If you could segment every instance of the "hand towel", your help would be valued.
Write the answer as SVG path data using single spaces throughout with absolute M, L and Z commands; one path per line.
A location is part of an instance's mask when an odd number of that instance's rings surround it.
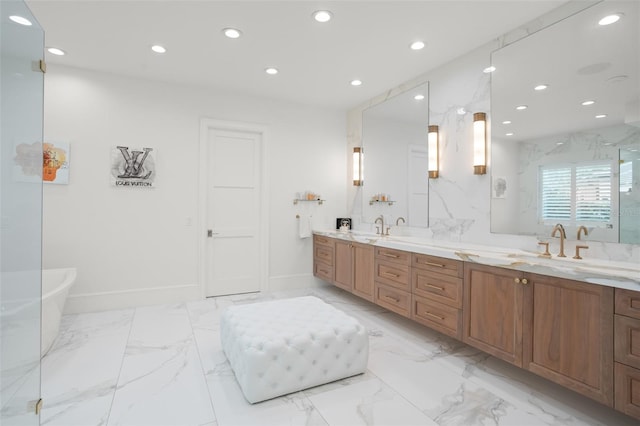
M 310 216 L 304 217 L 306 216 L 300 216 L 298 223 L 299 238 L 303 239 L 311 237 L 312 233 L 311 228 L 311 218 Z

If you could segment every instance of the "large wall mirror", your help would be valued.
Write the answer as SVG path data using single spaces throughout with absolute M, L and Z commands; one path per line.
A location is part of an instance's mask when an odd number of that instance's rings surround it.
M 491 232 L 527 235 L 549 236 L 553 225 L 562 223 L 570 239 L 575 239 L 577 226 L 584 225 L 589 231 L 588 240 L 640 244 L 640 81 L 638 76 L 640 64 L 640 1 L 602 1 L 544 29 L 492 53 L 492 65 L 496 67 L 491 77 L 492 127 L 492 159 Z M 606 16 L 618 16 L 618 21 L 605 25 L 599 24 Z
M 424 83 L 387 99 L 380 103 L 364 110 L 362 114 L 362 140 L 364 155 L 364 184 L 362 188 L 362 202 L 363 222 L 372 223 L 382 215 L 386 225 L 393 225 L 402 217 L 407 225 L 414 227 L 428 227 L 428 173 L 427 134 L 429 118 L 429 83 Z

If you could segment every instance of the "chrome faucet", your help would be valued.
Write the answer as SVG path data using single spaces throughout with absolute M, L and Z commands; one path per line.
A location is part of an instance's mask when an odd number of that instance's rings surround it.
M 376 218 L 374 223 L 376 224 L 380 223 L 381 227 L 381 228 L 380 232 L 376 232 L 377 234 L 384 235 L 384 219 L 383 215 L 381 215 L 377 218 Z
M 586 227 L 584 226 L 580 226 L 577 231 L 577 240 L 581 240 L 581 234 L 582 230 L 584 232 L 584 236 L 588 236 L 588 231 Z
M 564 253 L 564 242 L 566 238 L 566 233 L 564 227 L 560 224 L 556 224 L 552 231 L 551 237 L 555 237 L 556 236 L 556 232 L 559 231 L 560 233 L 560 251 L 558 255 L 558 257 L 567 257 Z
M 398 217 L 396 221 L 396 226 L 399 226 L 401 220 L 404 225 L 406 223 L 405 219 L 402 217 Z

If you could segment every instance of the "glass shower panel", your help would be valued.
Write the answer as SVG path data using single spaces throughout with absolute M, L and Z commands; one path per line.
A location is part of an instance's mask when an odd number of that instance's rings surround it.
M 43 73 L 39 71 L 44 49 L 44 32 L 23 1 L 0 0 L 0 134 L 0 305 L 0 425 L 39 425 L 39 416 L 35 414 L 35 406 L 40 397 L 41 260 L 42 186 L 42 137 Z

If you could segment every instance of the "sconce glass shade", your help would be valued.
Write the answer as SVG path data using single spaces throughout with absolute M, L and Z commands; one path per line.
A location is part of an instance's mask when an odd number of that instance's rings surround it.
M 429 178 L 438 178 L 439 174 L 439 142 L 438 125 L 428 125 L 428 170 Z
M 353 152 L 353 186 L 362 186 L 363 184 L 362 166 L 363 162 L 363 153 L 361 147 L 354 147 Z
M 481 112 L 473 114 L 473 126 L 474 160 L 474 174 L 486 174 L 486 114 Z

